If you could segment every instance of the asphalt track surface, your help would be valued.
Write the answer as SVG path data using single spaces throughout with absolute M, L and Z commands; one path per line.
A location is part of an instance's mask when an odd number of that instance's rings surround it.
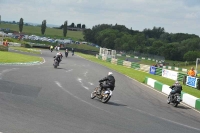
M 3 133 L 103 133 L 101 132 L 108 133 L 200 133 L 200 113 L 191 108 L 181 104 L 176 108 L 166 103 L 166 96 L 134 80 L 114 71 L 113 72 L 116 79 L 116 87 L 113 93 L 113 96 L 107 104 L 103 104 L 97 99 L 90 99 L 90 94 L 98 84 L 98 80 L 104 77 L 110 69 L 82 58 L 76 55 L 74 56 L 64 57 L 60 65 L 57 69 L 53 69 L 53 56 L 56 54 L 54 50 L 52 54 L 49 50 L 42 50 L 42 54 L 38 56 L 44 57 L 45 63 L 38 65 L 23 66 L 17 65 L 0 65 L 0 132 Z

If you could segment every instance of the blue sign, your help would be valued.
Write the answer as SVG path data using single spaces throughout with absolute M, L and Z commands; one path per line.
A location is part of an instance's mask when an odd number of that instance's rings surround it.
M 186 85 L 196 88 L 197 86 L 197 78 L 195 77 L 187 76 Z
M 155 66 L 151 66 L 150 69 L 149 73 L 155 75 L 156 73 L 156 67 Z

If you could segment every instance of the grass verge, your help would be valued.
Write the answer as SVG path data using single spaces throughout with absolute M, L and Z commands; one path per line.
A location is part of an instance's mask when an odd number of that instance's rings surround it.
M 97 59 L 95 56 L 82 54 L 83 53 L 75 53 L 82 57 L 89 60 L 102 65 L 116 71 L 120 73 L 128 76 L 142 83 L 144 83 L 145 77 L 153 78 L 154 79 L 164 84 L 171 86 L 174 82 L 174 80 L 173 80 L 159 76 L 150 74 L 145 72 L 139 71 L 131 68 L 127 68 L 123 66 L 111 64 L 111 63 Z M 200 91 L 196 89 L 190 87 L 182 84 L 183 88 L 183 92 L 187 93 L 196 97 L 200 98 Z
M 9 52 L 0 51 L 0 63 L 29 63 L 38 61 L 42 62 L 44 60 L 40 57 L 38 57 L 27 55 L 17 53 Z

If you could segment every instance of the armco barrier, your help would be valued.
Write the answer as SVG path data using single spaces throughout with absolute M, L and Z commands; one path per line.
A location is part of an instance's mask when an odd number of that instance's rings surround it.
M 117 65 L 123 65 L 123 60 L 119 60 L 118 58 L 117 63 Z
M 156 71 L 155 75 L 162 76 L 162 68 L 160 68 L 156 67 Z
M 112 58 L 111 61 L 112 64 L 116 64 L 117 66 L 117 60 L 119 59 Z
M 111 62 L 111 58 L 107 58 L 106 60 L 107 62 Z
M 131 62 L 127 61 L 123 61 L 123 66 L 130 68 L 131 68 Z
M 148 73 L 150 69 L 150 66 L 148 65 L 140 64 L 140 70 Z
M 98 59 L 101 59 L 102 61 L 102 56 L 100 55 L 99 54 Z
M 140 64 L 132 62 L 131 64 L 131 68 L 138 69 L 136 70 L 140 69 Z
M 171 90 L 168 85 L 166 85 L 155 80 L 151 78 L 146 77 L 145 80 L 145 84 L 146 84 L 152 87 L 157 90 L 166 94 L 169 95 L 169 94 Z M 198 110 L 200 110 L 200 99 L 184 92 L 183 91 L 181 95 L 182 97 L 183 102 L 182 100 L 182 102 L 188 105 L 189 105 L 194 108 Z
M 102 60 L 106 61 L 107 57 L 105 55 L 104 57 L 103 55 Z
M 180 81 L 185 82 L 185 76 L 187 76 L 187 74 L 182 73 L 178 73 L 178 75 L 177 80 Z

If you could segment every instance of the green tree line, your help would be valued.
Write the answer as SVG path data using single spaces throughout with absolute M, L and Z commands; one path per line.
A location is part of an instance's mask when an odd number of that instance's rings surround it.
M 99 46 L 117 50 L 120 51 L 124 51 L 128 52 L 131 51 L 138 52 L 146 54 L 151 54 L 165 57 L 166 60 L 187 61 L 194 61 L 197 59 L 196 58 L 200 57 L 200 37 L 194 34 L 178 33 L 169 33 L 164 31 L 166 30 L 162 27 L 154 27 L 151 29 L 145 29 L 142 31 L 134 30 L 126 28 L 124 25 L 117 25 L 100 24 L 102 25 L 97 25 L 92 27 L 92 29 L 87 29 L 83 31 L 85 41 L 92 42 L 98 44 Z

